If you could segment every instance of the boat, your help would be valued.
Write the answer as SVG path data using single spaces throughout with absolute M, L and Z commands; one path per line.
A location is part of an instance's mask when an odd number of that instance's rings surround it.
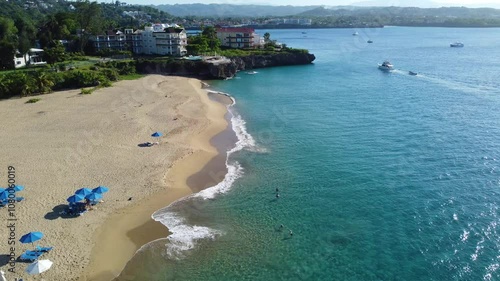
M 248 74 L 252 74 L 250 75 L 257 74 L 257 72 L 255 71 L 249 71 L 245 73 Z
M 415 76 L 419 74 L 417 72 L 409 71 L 409 75 Z
M 306 34 L 306 32 L 302 32 L 302 34 Z
M 372 40 L 368 40 L 367 43 L 373 43 L 373 41 Z
M 464 44 L 460 42 L 454 42 L 456 43 L 452 43 L 451 42 L 450 47 L 464 47 Z
M 394 66 L 388 61 L 384 61 L 381 65 L 380 63 L 378 67 L 380 70 L 386 71 L 390 71 L 394 70 Z
M 356 36 L 360 34 L 357 32 L 355 32 L 351 35 Z

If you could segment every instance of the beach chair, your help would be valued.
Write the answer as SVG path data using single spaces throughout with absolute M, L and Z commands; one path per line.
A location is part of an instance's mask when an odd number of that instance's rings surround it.
M 52 247 L 46 247 L 36 246 L 36 252 L 48 252 L 54 248 Z
M 19 202 L 23 201 L 24 199 L 24 197 L 16 197 L 16 201 Z

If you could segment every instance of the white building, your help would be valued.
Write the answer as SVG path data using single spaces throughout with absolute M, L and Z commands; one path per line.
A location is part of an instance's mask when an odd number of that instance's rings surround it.
M 186 31 L 182 28 L 178 26 L 171 26 L 164 24 L 156 24 L 150 27 L 145 27 L 145 30 L 141 32 L 142 38 L 142 54 L 169 55 L 182 56 L 186 54 L 187 36 Z
M 228 27 L 224 28 L 220 28 L 216 29 L 217 37 L 221 43 L 221 46 L 229 47 L 234 48 L 257 48 L 263 45 L 263 39 L 257 34 L 253 28 L 243 27 Z
M 165 55 L 182 56 L 186 54 L 187 36 L 186 31 L 181 27 L 177 25 L 160 24 L 156 24 L 141 30 L 125 29 L 124 32 L 120 31 L 108 31 L 104 34 L 95 36 L 90 39 L 93 41 L 93 45 L 96 51 L 100 51 L 105 49 L 122 50 L 130 50 L 135 54 Z
M 16 68 L 18 68 L 26 66 L 27 64 L 32 65 L 39 65 L 48 63 L 43 59 L 43 49 L 41 49 L 31 48 L 28 53 L 23 55 L 18 52 L 17 53 L 14 58 L 15 69 Z

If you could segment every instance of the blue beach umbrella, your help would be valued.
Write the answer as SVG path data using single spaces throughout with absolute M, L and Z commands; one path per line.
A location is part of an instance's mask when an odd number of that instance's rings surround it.
M 91 191 L 94 193 L 98 193 L 101 194 L 109 191 L 109 188 L 108 188 L 104 186 L 99 186 L 95 188 Z
M 153 137 L 161 137 L 163 134 L 160 132 L 156 132 L 151 135 Z
M 0 193 L 5 191 L 5 188 L 0 187 Z
M 4 191 L 2 192 L 0 192 L 0 201 L 7 200 L 8 198 L 8 194 L 9 196 L 8 192 Z
M 78 194 L 74 194 L 76 195 L 73 195 L 68 198 L 67 197 L 67 201 L 71 203 L 75 203 L 80 201 L 84 199 L 84 196 Z
M 21 237 L 19 241 L 22 243 L 32 243 L 33 245 L 33 242 L 37 241 L 43 237 L 43 233 L 41 232 L 29 232 Z
M 24 186 L 19 185 L 15 185 L 13 188 L 15 192 L 22 191 L 24 188 Z
M 82 189 L 78 189 L 75 193 L 76 195 L 80 195 L 84 197 L 92 193 L 92 190 L 88 188 L 80 188 Z
M 92 193 L 90 194 L 86 196 L 85 195 L 85 199 L 87 199 L 93 201 L 100 199 L 103 197 L 102 194 L 98 193 Z

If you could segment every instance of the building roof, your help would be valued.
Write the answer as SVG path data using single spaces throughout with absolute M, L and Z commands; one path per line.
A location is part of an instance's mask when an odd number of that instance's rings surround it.
M 254 29 L 253 28 L 241 27 L 227 27 L 223 28 L 217 28 L 216 31 L 219 32 L 235 32 L 250 33 L 254 33 Z
M 185 29 L 181 28 L 168 27 L 167 29 L 166 27 L 164 31 L 167 33 L 179 33 L 183 31 Z

